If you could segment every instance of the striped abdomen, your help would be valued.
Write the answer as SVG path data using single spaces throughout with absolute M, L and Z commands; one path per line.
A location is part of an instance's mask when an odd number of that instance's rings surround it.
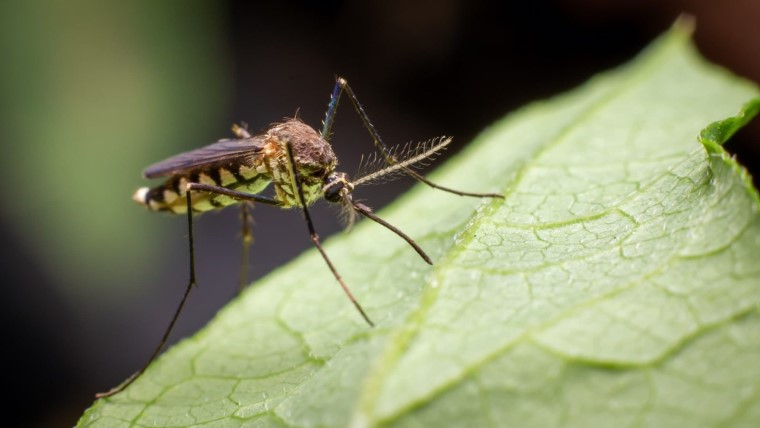
M 240 166 L 234 173 L 232 165 L 227 168 L 221 167 L 216 169 L 196 171 L 186 175 L 179 175 L 171 177 L 163 184 L 152 188 L 144 187 L 137 190 L 133 196 L 134 200 L 155 211 L 166 211 L 177 214 L 186 213 L 186 192 L 187 184 L 191 182 L 223 187 L 247 193 L 256 194 L 264 190 L 272 180 L 272 176 L 264 164 L 252 166 Z M 227 196 L 202 192 L 193 192 L 191 199 L 193 211 L 203 212 L 224 207 L 239 202 Z

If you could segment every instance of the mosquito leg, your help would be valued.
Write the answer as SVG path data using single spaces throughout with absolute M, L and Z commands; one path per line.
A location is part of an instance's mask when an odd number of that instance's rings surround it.
M 332 126 L 337 108 L 343 88 L 344 79 L 336 76 L 336 83 L 332 92 L 330 100 L 323 124 L 323 128 L 321 132 L 321 135 L 323 139 L 329 142 L 330 140 Z
M 253 227 L 253 217 L 251 213 L 253 206 L 251 202 L 247 201 L 241 204 L 241 216 L 240 214 L 242 230 L 242 258 L 239 279 L 239 286 L 238 293 L 240 293 L 248 284 L 249 257 L 250 247 L 253 242 L 252 225 Z
M 175 325 L 178 318 L 184 307 L 191 290 L 197 284 L 196 279 L 193 225 L 193 213 L 191 195 L 191 191 L 204 191 L 210 193 L 225 195 L 236 199 L 276 206 L 282 205 L 281 203 L 273 199 L 236 191 L 218 186 L 214 186 L 197 183 L 188 183 L 186 192 L 188 234 L 190 264 L 190 278 L 183 296 L 161 340 L 146 364 L 137 372 L 120 385 L 106 392 L 96 394 L 97 398 L 109 397 L 122 391 L 130 385 L 145 372 L 148 367 L 157 357 L 165 345 Z
M 274 199 L 237 191 L 222 187 L 191 182 L 187 184 L 187 191 L 198 191 L 227 196 L 238 200 L 264 204 L 274 206 L 281 206 L 282 203 Z
M 377 216 L 370 208 L 363 204 L 356 202 L 352 202 L 352 206 L 358 213 L 385 227 L 403 239 L 422 257 L 424 261 L 431 265 L 434 263 L 432 261 L 429 257 L 414 240 L 399 229 Z
M 444 191 L 461 196 L 488 198 L 499 198 L 504 199 L 503 195 L 499 193 L 482 193 L 462 191 L 450 188 L 436 184 L 417 172 L 408 167 L 404 167 L 403 170 L 408 174 L 417 180 L 420 181 L 433 188 Z M 392 162 L 396 162 L 394 157 Z
M 242 259 L 239 280 L 239 287 L 238 292 L 242 291 L 247 285 L 247 279 L 249 259 L 249 252 L 250 246 L 253 241 L 253 237 L 251 229 L 253 219 L 250 210 L 253 202 L 275 206 L 279 206 L 282 204 L 274 199 L 237 191 L 218 186 L 209 185 L 198 183 L 188 183 L 187 187 L 188 191 L 201 191 L 209 193 L 228 196 L 245 202 L 242 206 L 241 218 L 242 224 L 242 238 L 243 244 Z
M 231 129 L 233 133 L 236 137 L 240 139 L 249 138 L 251 137 L 251 135 L 248 131 L 246 122 L 241 122 L 241 124 L 240 125 L 236 124 L 231 125 Z
M 160 341 L 147 362 L 142 368 L 131 376 L 124 382 L 120 385 L 106 392 L 96 394 L 96 398 L 102 398 L 109 397 L 122 391 L 130 385 L 145 372 L 145 371 L 157 357 L 167 342 L 192 289 L 197 284 L 196 279 L 195 260 L 193 227 L 193 215 L 190 191 L 186 191 L 189 253 L 190 262 L 189 265 L 190 270 L 189 281 L 182 298 L 171 320 Z
M 242 232 L 243 250 L 241 267 L 239 279 L 239 287 L 238 292 L 242 291 L 247 284 L 247 280 L 249 253 L 250 246 L 253 241 L 251 228 L 252 224 L 252 217 L 250 210 L 252 207 L 251 203 L 260 203 L 275 206 L 282 206 L 281 202 L 275 200 L 270 198 L 233 190 L 223 187 L 191 182 L 187 184 L 187 191 L 198 191 L 227 196 L 245 202 L 242 207 L 241 219 L 242 221 Z
M 288 165 L 289 173 L 292 178 L 298 201 L 307 224 L 311 240 L 313 244 L 318 250 L 336 279 L 349 299 L 366 322 L 373 328 L 374 324 L 370 319 L 362 307 L 353 295 L 349 288 L 345 283 L 335 267 L 322 247 L 319 237 L 314 227 L 308 208 L 304 202 L 306 202 L 296 166 L 291 143 L 287 142 Z
M 345 91 L 349 97 L 356 111 L 372 138 L 376 147 L 378 148 L 388 164 L 392 165 L 398 162 L 391 152 L 386 144 L 382 140 L 377 130 L 370 120 L 366 112 L 346 80 L 341 77 L 337 77 L 335 86 L 332 93 L 321 136 L 328 141 L 341 94 Z M 451 193 L 462 196 L 497 198 L 504 198 L 503 195 L 496 193 L 478 193 L 461 191 L 436 184 L 426 178 L 409 167 L 403 167 L 403 171 L 415 179 L 424 183 L 430 187 Z

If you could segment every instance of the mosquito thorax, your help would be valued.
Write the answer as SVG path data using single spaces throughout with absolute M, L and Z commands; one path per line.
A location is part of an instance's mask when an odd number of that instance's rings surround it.
M 329 175 L 325 180 L 322 190 L 325 200 L 334 203 L 338 203 L 344 200 L 345 196 L 353 191 L 354 187 L 349 179 L 347 174 L 342 172 L 336 172 Z
M 273 125 L 266 134 L 266 138 L 273 143 L 277 149 L 277 156 L 283 156 L 286 142 L 292 144 L 295 159 L 300 173 L 312 176 L 321 180 L 326 172 L 333 170 L 337 164 L 337 158 L 330 144 L 313 128 L 298 119 L 290 119 L 284 122 Z

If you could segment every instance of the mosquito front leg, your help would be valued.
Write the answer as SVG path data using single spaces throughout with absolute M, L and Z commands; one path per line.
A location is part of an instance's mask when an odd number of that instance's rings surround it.
M 331 98 L 323 125 L 322 136 L 325 140 L 329 141 L 331 131 L 341 94 L 345 91 L 349 97 L 356 111 L 372 138 L 375 145 L 381 153 L 388 165 L 392 165 L 398 162 L 380 136 L 377 130 L 370 120 L 366 112 L 348 83 L 347 80 L 341 77 L 337 77 L 335 86 L 331 95 Z M 436 184 L 407 166 L 401 169 L 407 174 L 433 188 L 462 196 L 497 198 L 504 198 L 503 195 L 496 193 L 478 193 L 461 191 Z
M 302 188 L 293 153 L 292 145 L 289 141 L 286 146 L 288 161 L 287 165 L 289 174 L 298 199 L 298 204 L 301 209 L 305 219 L 312 243 L 317 249 L 323 258 L 336 279 L 349 299 L 363 318 L 370 326 L 374 327 L 374 323 L 370 319 L 349 288 L 345 283 L 323 248 L 318 235 L 315 230 L 311 216 L 305 201 L 304 193 Z

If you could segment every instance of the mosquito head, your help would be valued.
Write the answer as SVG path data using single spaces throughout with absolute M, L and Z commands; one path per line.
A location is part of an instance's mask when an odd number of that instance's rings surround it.
M 334 172 L 325 179 L 322 191 L 325 198 L 328 202 L 337 203 L 343 202 L 350 195 L 354 188 L 354 186 L 348 178 L 347 173 L 338 172 Z

